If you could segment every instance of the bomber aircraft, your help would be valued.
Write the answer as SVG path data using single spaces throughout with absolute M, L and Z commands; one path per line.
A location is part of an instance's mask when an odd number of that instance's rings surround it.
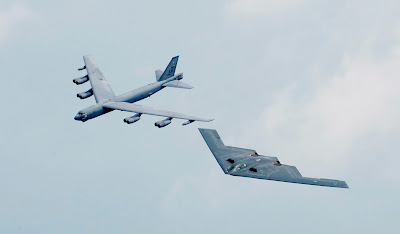
M 349 188 L 345 181 L 317 178 L 303 177 L 297 169 L 296 167 L 288 165 L 281 164 L 276 157 L 259 155 L 255 150 L 233 147 L 229 146 L 225 146 L 216 130 L 212 129 L 200 129 L 199 130 L 211 151 L 224 172 L 226 174 L 234 176 L 250 177 L 259 179 L 272 180 L 277 181 L 312 185 L 343 188 Z
M 186 125 L 196 121 L 208 122 L 214 120 L 191 116 L 179 113 L 162 110 L 157 110 L 152 108 L 134 104 L 133 103 L 143 99 L 147 98 L 166 87 L 171 87 L 187 89 L 191 89 L 193 87 L 180 81 L 183 77 L 183 73 L 175 74 L 175 72 L 179 56 L 173 57 L 164 72 L 160 70 L 155 70 L 156 78 L 156 82 L 147 85 L 142 87 L 118 96 L 115 96 L 102 73 L 91 55 L 85 55 L 83 58 L 85 65 L 77 70 L 86 70 L 88 75 L 72 80 L 75 84 L 79 85 L 84 83 L 90 81 L 92 88 L 85 92 L 79 93 L 78 92 L 77 97 L 84 99 L 94 95 L 96 100 L 96 104 L 79 111 L 75 117 L 75 120 L 84 122 L 114 110 L 133 112 L 137 114 L 130 117 L 125 118 L 124 123 L 131 124 L 138 121 L 143 113 L 144 114 L 166 117 L 166 119 L 156 122 L 154 125 L 160 128 L 170 125 L 172 118 L 188 120 L 181 125 Z

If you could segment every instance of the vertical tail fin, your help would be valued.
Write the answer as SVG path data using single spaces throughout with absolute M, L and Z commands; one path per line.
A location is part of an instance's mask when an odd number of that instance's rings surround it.
M 162 81 L 171 77 L 174 76 L 176 68 L 178 62 L 179 56 L 177 56 L 172 58 L 169 64 L 161 76 L 157 81 Z

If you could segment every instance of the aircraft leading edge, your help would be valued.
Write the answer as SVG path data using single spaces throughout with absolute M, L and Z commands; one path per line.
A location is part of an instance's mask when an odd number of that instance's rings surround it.
M 178 62 L 179 56 L 172 58 L 166 69 L 162 72 L 159 70 L 156 71 L 156 82 L 147 85 L 118 96 L 116 96 L 107 82 L 104 76 L 95 62 L 92 56 L 87 55 L 83 57 L 85 63 L 84 67 L 77 69 L 79 70 L 87 70 L 87 75 L 73 80 L 75 84 L 79 85 L 84 83 L 90 81 L 92 88 L 85 92 L 76 94 L 79 98 L 84 99 L 94 95 L 96 100 L 96 104 L 79 111 L 75 117 L 75 120 L 84 122 L 86 121 L 115 110 L 131 112 L 136 114 L 123 120 L 125 123 L 130 124 L 139 121 L 142 114 L 143 114 L 167 117 L 166 119 L 156 122 L 155 125 L 160 128 L 169 125 L 173 119 L 183 119 L 188 121 L 182 124 L 187 125 L 196 121 L 209 122 L 214 119 L 207 119 L 164 110 L 159 110 L 144 106 L 132 104 L 143 99 L 147 98 L 166 87 L 171 87 L 187 89 L 190 89 L 194 87 L 182 82 L 183 77 L 183 73 L 175 74 L 176 67 Z

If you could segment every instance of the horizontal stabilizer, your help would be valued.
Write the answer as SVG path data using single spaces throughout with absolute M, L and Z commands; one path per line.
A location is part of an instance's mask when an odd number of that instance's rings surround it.
M 194 87 L 192 86 L 191 86 L 183 82 L 176 80 L 169 82 L 163 85 L 165 87 L 171 87 L 180 88 L 187 89 L 191 89 Z
M 161 77 L 163 72 L 160 70 L 156 70 L 155 73 L 156 77 L 156 81 L 159 81 Z

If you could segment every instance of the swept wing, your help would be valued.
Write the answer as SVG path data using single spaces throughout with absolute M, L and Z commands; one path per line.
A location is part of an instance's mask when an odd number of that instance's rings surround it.
M 90 55 L 86 55 L 83 57 L 85 64 L 85 65 L 92 88 L 93 92 L 94 95 L 97 103 L 101 101 L 113 98 L 115 95 L 106 80 L 104 76 L 95 62 L 92 56 Z
M 179 119 L 183 119 L 187 120 L 196 121 L 209 122 L 213 120 L 214 119 L 206 119 L 174 112 L 163 110 L 159 110 L 148 107 L 143 106 L 124 102 L 108 102 L 104 104 L 103 103 L 103 107 L 118 110 L 144 114 L 159 116 L 168 117 Z
M 296 167 L 288 165 L 281 164 L 276 157 L 264 156 L 258 155 L 255 150 L 238 148 L 235 147 L 225 146 L 216 130 L 210 129 L 199 129 L 199 130 L 211 151 L 220 165 L 224 173 L 234 176 L 239 176 L 286 182 L 322 186 L 345 188 L 349 188 L 348 187 L 345 181 L 327 179 L 304 177 L 299 172 Z

